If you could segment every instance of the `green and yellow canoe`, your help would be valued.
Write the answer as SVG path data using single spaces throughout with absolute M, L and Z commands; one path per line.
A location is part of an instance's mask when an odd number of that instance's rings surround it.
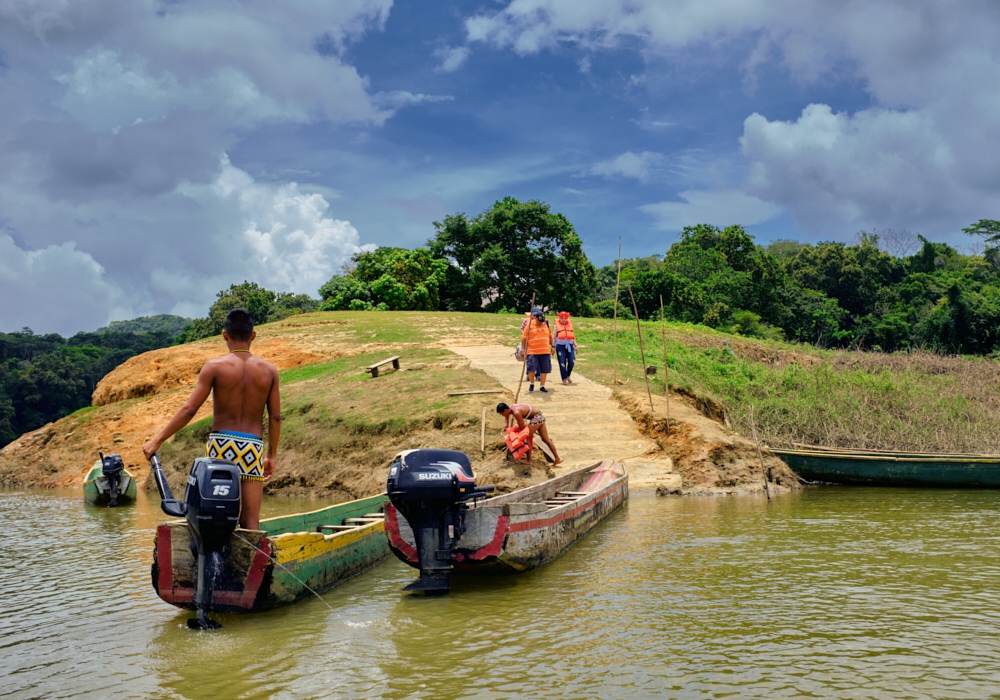
M 84 498 L 89 503 L 97 505 L 105 505 L 109 503 L 108 480 L 102 473 L 102 463 L 98 459 L 84 478 L 83 485 Z M 137 494 L 137 486 L 134 476 L 126 469 L 121 471 L 117 499 L 118 504 L 134 502 Z
M 229 541 L 230 552 L 224 561 L 222 573 L 213 593 L 213 610 L 225 613 L 256 613 L 293 603 L 309 594 L 309 587 L 317 592 L 327 589 L 368 568 L 388 556 L 390 552 L 384 526 L 385 493 L 309 512 L 261 520 L 260 530 L 236 529 Z M 185 520 L 177 520 L 160 524 L 156 531 L 151 582 L 162 600 L 181 608 L 194 610 L 197 563 L 191 547 L 191 535 Z
M 949 454 L 855 450 L 802 445 L 793 449 L 771 448 L 772 452 L 787 463 L 789 467 L 801 477 L 808 480 L 834 483 L 900 486 L 914 486 L 1000 488 L 1000 455 L 964 454 Z

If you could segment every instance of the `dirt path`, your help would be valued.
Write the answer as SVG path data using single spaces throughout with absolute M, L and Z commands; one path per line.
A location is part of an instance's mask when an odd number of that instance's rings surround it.
M 572 385 L 561 385 L 557 367 L 548 379 L 549 395 L 539 393 L 537 383 L 535 393 L 528 393 L 527 380 L 522 387 L 519 401 L 529 403 L 544 412 L 550 437 L 556 445 L 564 462 L 555 469 L 557 475 L 606 458 L 623 460 L 628 468 L 631 488 L 679 487 L 682 479 L 667 456 L 648 454 L 658 450 L 655 441 L 641 434 L 635 422 L 612 398 L 611 390 L 574 372 Z M 522 364 L 514 359 L 511 348 L 489 344 L 484 346 L 451 346 L 446 349 L 469 359 L 472 366 L 487 373 L 512 392 L 516 392 Z

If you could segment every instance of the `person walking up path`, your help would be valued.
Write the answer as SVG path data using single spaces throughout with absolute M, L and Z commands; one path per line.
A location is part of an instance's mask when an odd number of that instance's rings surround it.
M 545 384 L 547 375 L 551 373 L 551 357 L 554 347 L 551 328 L 545 318 L 541 308 L 536 306 L 532 310 L 532 316 L 524 326 L 522 332 L 522 346 L 527 354 L 526 365 L 529 383 L 528 391 L 533 393 L 536 373 L 539 379 L 541 393 L 548 393 Z
M 577 349 L 573 327 L 569 312 L 562 311 L 558 313 L 557 319 L 555 323 L 555 343 L 562 384 L 572 384 L 571 376 L 575 363 Z
M 240 527 L 247 529 L 258 530 L 264 482 L 273 475 L 281 422 L 278 372 L 274 365 L 251 354 L 250 345 L 257 335 L 250 314 L 242 309 L 234 309 L 226 317 L 223 333 L 230 354 L 207 361 L 201 369 L 196 386 L 188 400 L 177 412 L 158 435 L 143 446 L 143 453 L 149 460 L 165 441 L 190 422 L 209 395 L 213 396 L 213 422 L 206 446 L 206 455 L 235 463 L 240 471 L 241 498 Z M 261 457 L 263 450 L 262 429 L 265 406 L 268 413 L 268 441 L 266 457 Z

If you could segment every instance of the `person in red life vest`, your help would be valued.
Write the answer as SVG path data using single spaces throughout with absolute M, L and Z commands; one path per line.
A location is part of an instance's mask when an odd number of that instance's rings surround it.
M 510 418 L 514 418 L 519 428 L 523 430 L 527 426 L 529 433 L 529 437 L 533 437 L 537 433 L 550 449 L 554 458 L 553 466 L 560 464 L 561 460 L 556 447 L 549 437 L 547 432 L 545 416 L 529 404 L 519 403 L 509 406 L 505 403 L 498 403 L 496 412 L 502 415 L 508 423 Z
M 572 383 L 571 374 L 573 370 L 577 353 L 577 349 L 573 327 L 569 312 L 560 311 L 555 324 L 555 344 L 562 382 L 564 385 Z
M 529 384 L 528 391 L 533 393 L 535 374 L 539 377 L 540 389 L 541 393 L 548 393 L 545 384 L 547 376 L 551 371 L 551 358 L 554 348 L 551 328 L 540 307 L 535 306 L 532 310 L 532 316 L 522 328 L 522 345 L 527 355 L 526 362 Z

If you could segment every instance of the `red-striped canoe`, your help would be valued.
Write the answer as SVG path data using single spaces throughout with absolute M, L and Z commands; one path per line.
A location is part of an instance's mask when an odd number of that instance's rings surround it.
M 607 460 L 540 484 L 471 504 L 464 516 L 464 531 L 453 546 L 450 562 L 456 569 L 473 572 L 520 572 L 537 567 L 553 559 L 621 507 L 628 497 L 628 477 L 624 464 Z M 415 541 L 408 523 L 390 503 L 385 504 L 385 528 L 391 550 L 403 561 L 414 567 L 419 567 Z

